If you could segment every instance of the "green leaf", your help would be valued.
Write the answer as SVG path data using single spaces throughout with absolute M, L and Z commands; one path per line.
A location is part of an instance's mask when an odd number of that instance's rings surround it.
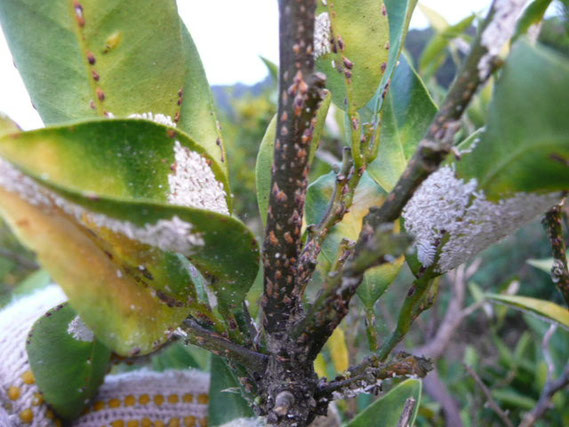
M 63 418 L 70 419 L 77 417 L 96 394 L 98 387 L 103 383 L 105 374 L 110 360 L 111 351 L 101 344 L 85 326 L 70 306 L 65 303 L 52 309 L 35 322 L 29 335 L 26 347 L 31 368 L 39 388 L 46 402 Z
M 184 369 L 195 368 L 200 369 L 200 365 L 188 350 L 188 348 L 183 342 L 175 342 L 168 346 L 152 357 L 152 369 L 159 372 L 171 369 L 184 370 Z
M 520 296 L 511 296 L 495 294 L 487 294 L 486 297 L 491 301 L 501 303 L 517 310 L 523 311 L 538 317 L 543 320 L 550 323 L 555 323 L 569 330 L 569 310 L 554 303 L 539 299 Z
M 431 27 L 438 33 L 442 32 L 448 28 L 449 24 L 444 17 L 434 10 L 422 4 L 419 4 L 419 8 L 423 14 L 427 19 Z
M 379 113 L 382 108 L 384 96 L 383 95 L 390 83 L 394 71 L 398 63 L 401 51 L 404 46 L 410 21 L 418 0 L 384 0 L 388 15 L 389 31 L 389 38 L 390 46 L 386 70 L 382 78 L 380 86 L 373 98 L 366 107 L 366 110 L 374 115 Z
M 276 128 L 277 116 L 275 115 L 272 119 L 267 128 L 259 148 L 256 165 L 256 181 L 257 199 L 261 218 L 264 226 L 266 225 L 267 213 L 269 202 L 273 160 L 274 156 L 274 145 L 276 134 Z M 316 154 L 322 134 L 324 130 L 326 118 L 332 99 L 330 92 L 327 92 L 319 107 L 316 117 L 316 123 L 314 127 L 313 136 L 309 153 L 309 164 L 311 164 Z
M 373 179 L 387 191 L 391 191 L 395 185 L 400 175 L 404 171 L 408 161 L 415 151 L 418 144 L 426 132 L 436 112 L 437 108 L 420 78 L 411 66 L 405 56 L 401 56 L 400 65 L 396 68 L 389 91 L 384 102 L 383 117 L 383 123 L 380 136 L 380 144 L 377 158 L 368 167 L 367 171 Z
M 27 295 L 37 290 L 43 289 L 52 283 L 51 278 L 49 274 L 46 270 L 41 269 L 29 274 L 23 281 L 19 283 L 17 287 L 13 289 L 12 295 L 17 296 Z
M 0 112 L 0 136 L 4 135 L 5 134 L 12 133 L 20 131 L 20 129 L 17 124 L 13 121 L 7 116 Z
M 521 36 L 527 33 L 531 26 L 538 24 L 543 20 L 545 13 L 547 9 L 551 3 L 551 0 L 534 0 L 524 11 L 521 17 L 518 19 L 515 32 L 512 38 L 512 44 Z
M 173 118 L 179 110 L 178 91 L 184 87 L 185 68 L 178 14 L 175 0 L 154 1 L 150 0 L 104 0 L 82 1 L 5 0 L 0 3 L 0 20 L 17 66 L 29 91 L 32 101 L 45 123 L 50 124 L 101 116 L 107 111 L 119 116 L 148 112 L 165 114 Z
M 420 404 L 422 389 L 422 381 L 414 379 L 408 379 L 395 387 L 373 403 L 357 416 L 352 421 L 348 423 L 347 427 L 367 427 L 371 426 L 378 427 L 390 427 L 397 426 L 408 399 L 412 399 L 416 402 L 412 415 L 409 419 L 408 425 L 413 426 Z
M 363 304 L 368 310 L 372 310 L 376 302 L 380 299 L 393 283 L 398 275 L 404 263 L 405 259 L 404 257 L 400 257 L 392 262 L 375 267 L 366 271 L 362 282 L 357 290 L 357 294 Z
M 239 383 L 232 372 L 227 366 L 223 359 L 213 354 L 211 356 L 211 372 L 209 414 L 209 425 L 213 427 L 221 425 L 238 418 L 246 418 L 253 417 L 254 414 L 248 402 L 241 396 Z
M 322 13 L 327 13 L 329 18 L 331 34 L 323 35 L 323 40 L 316 40 L 316 44 L 323 44 L 330 48 L 329 52 L 321 55 L 317 58 L 316 65 L 318 70 L 325 73 L 327 77 L 327 87 L 331 90 L 334 104 L 342 109 L 346 108 L 346 98 L 350 104 L 350 107 L 356 110 L 366 105 L 378 87 L 387 64 L 389 52 L 389 24 L 387 18 L 387 13 L 382 0 L 361 0 L 356 2 L 349 0 L 329 0 L 324 4 L 319 2 L 317 10 L 317 23 L 322 21 Z M 336 48 L 331 49 L 329 41 L 332 35 Z M 345 75 L 346 71 L 350 73 L 350 78 Z M 352 68 L 346 64 L 353 64 Z
M 182 96 L 182 102 L 178 124 L 179 128 L 188 134 L 190 138 L 197 142 L 220 166 L 227 180 L 229 175 L 226 152 L 222 140 L 219 122 L 217 121 L 213 97 L 198 51 L 185 25 L 180 23 L 182 34 L 182 45 L 185 61 L 186 73 Z M 226 193 L 230 196 L 229 186 Z
M 274 142 L 276 135 L 276 128 L 277 116 L 275 115 L 270 122 L 264 135 L 260 145 L 256 163 L 256 185 L 257 199 L 260 215 L 264 226 L 266 226 L 268 206 L 269 206 L 270 189 L 272 173 L 272 167 L 274 155 Z
M 419 68 L 426 79 L 432 76 L 444 62 L 446 58 L 448 48 L 452 40 L 464 34 L 471 26 L 475 18 L 474 14 L 465 18 L 456 24 L 442 28 L 436 28 L 437 32 L 429 42 L 423 51 L 419 63 Z
M 513 389 L 510 388 L 506 389 L 501 389 L 491 391 L 492 396 L 502 405 L 511 406 L 519 408 L 523 410 L 528 411 L 533 409 L 537 403 L 535 399 L 521 394 Z
M 105 344 L 122 354 L 152 351 L 168 337 L 168 330 L 174 328 L 189 314 L 210 315 L 209 308 L 199 303 L 187 261 L 173 252 L 180 252 L 189 257 L 194 265 L 211 280 L 220 311 L 227 319 L 227 313 L 240 306 L 258 271 L 258 249 L 253 235 L 241 222 L 228 216 L 207 210 L 168 205 L 169 179 L 176 144 L 169 134 L 171 129 L 143 120 L 106 120 L 5 136 L 0 141 L 0 153 L 45 186 L 58 194 L 62 211 L 45 211 L 45 206 L 34 206 L 10 192 L 2 192 L 2 211 L 27 243 L 38 252 L 40 260 L 65 290 L 73 306 Z M 175 136 L 184 146 L 193 149 L 191 140 L 179 133 Z M 33 220 L 35 233 L 25 225 Z
M 278 83 L 278 76 L 279 72 L 278 67 L 275 63 L 266 58 L 262 56 L 260 56 L 260 58 L 263 62 L 267 68 L 268 71 L 271 78 L 275 84 Z
M 569 100 L 565 95 L 569 90 L 569 60 L 544 47 L 530 45 L 521 39 L 514 46 L 497 83 L 493 100 L 490 107 L 487 129 L 473 151 L 461 161 L 456 163 L 458 175 L 464 179 L 477 178 L 478 189 L 484 191 L 490 200 L 495 200 L 521 192 L 551 192 L 569 189 L 569 122 L 566 118 L 569 114 Z
M 553 258 L 548 258 L 544 259 L 530 259 L 526 261 L 528 264 L 545 272 L 549 274 L 551 273 L 551 270 L 553 266 Z

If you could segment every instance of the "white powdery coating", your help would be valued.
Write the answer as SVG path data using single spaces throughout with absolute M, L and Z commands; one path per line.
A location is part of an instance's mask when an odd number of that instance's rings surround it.
M 445 166 L 429 176 L 414 195 L 403 210 L 403 216 L 407 230 L 415 237 L 419 260 L 423 266 L 430 266 L 434 261 L 438 244 L 445 233 L 454 232 L 453 228 L 459 220 L 470 201 L 471 195 L 475 190 L 477 186 L 476 180 L 471 180 L 467 183 L 455 178 L 455 174 L 452 168 Z
M 495 11 L 493 18 L 483 32 L 481 38 L 481 45 L 486 48 L 488 52 L 482 57 L 478 65 L 479 75 L 483 81 L 489 76 L 494 58 L 499 55 L 503 46 L 512 36 L 514 32 L 517 20 L 527 0 L 496 0 L 494 5 Z
M 205 159 L 200 154 L 182 146 L 179 141 L 175 141 L 174 149 L 175 153 L 175 164 L 173 168 L 173 172 L 168 178 L 170 189 L 168 200 L 172 204 L 214 211 L 223 214 L 229 215 L 225 191 L 222 183 L 217 180 L 212 170 Z
M 166 125 L 172 127 L 176 127 L 176 123 L 172 119 L 170 116 L 159 113 L 155 114 L 151 112 L 145 112 L 147 113 L 136 114 L 132 114 L 127 118 L 138 118 L 150 120 L 160 124 Z
M 331 48 L 330 41 L 331 27 L 331 23 L 329 15 L 326 11 L 316 16 L 315 20 L 314 35 L 314 57 L 315 59 L 326 54 L 330 52 Z
M 262 418 L 258 418 L 253 417 L 249 418 L 241 418 L 235 419 L 220 426 L 221 427 L 264 427 L 267 425 L 265 420 Z
M 429 266 L 433 263 L 443 236 L 448 235 L 448 239 L 440 251 L 440 257 L 437 267 L 438 272 L 446 272 L 458 266 L 489 246 L 512 233 L 525 224 L 546 211 L 561 199 L 561 193 L 551 193 L 545 194 L 517 193 L 512 197 L 495 202 L 488 201 L 484 193 L 477 190 L 477 182 L 473 179 L 466 183 L 461 179 L 456 178 L 452 167 L 446 166 L 434 173 L 424 182 L 408 203 L 403 212 L 406 228 L 415 238 L 419 261 L 425 266 Z
M 94 338 L 94 334 L 90 328 L 83 322 L 81 318 L 77 315 L 68 325 L 67 333 L 72 336 L 75 340 L 79 341 L 88 342 L 92 342 Z
M 23 174 L 7 161 L 0 159 L 0 187 L 17 194 L 26 201 L 34 205 L 49 208 L 59 208 L 76 219 L 80 224 L 93 223 L 99 227 L 103 227 L 137 241 L 157 247 L 163 250 L 178 252 L 190 255 L 195 247 L 204 245 L 204 241 L 200 233 L 192 233 L 193 225 L 182 220 L 175 215 L 170 219 L 162 219 L 153 224 L 146 224 L 142 227 L 128 221 L 118 220 L 99 213 L 94 213 L 51 192 L 41 186 L 31 178 Z

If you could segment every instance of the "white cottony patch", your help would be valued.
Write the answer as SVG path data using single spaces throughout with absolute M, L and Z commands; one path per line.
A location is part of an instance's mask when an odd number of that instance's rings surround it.
M 491 21 L 484 30 L 481 37 L 481 45 L 486 48 L 488 52 L 482 57 L 478 65 L 479 75 L 482 80 L 485 80 L 490 74 L 492 62 L 500 53 L 504 45 L 512 36 L 514 32 L 517 20 L 527 0 L 496 0 L 494 4 L 495 13 Z
M 181 145 L 179 141 L 175 141 L 174 149 L 175 153 L 175 164 L 173 168 L 173 172 L 169 175 L 168 179 L 170 187 L 170 193 L 168 199 L 170 203 L 184 206 L 197 208 L 214 211 L 223 214 L 229 215 L 225 191 L 222 183 L 217 180 L 212 170 L 203 156 Z
M 140 118 L 150 120 L 160 124 L 166 125 L 172 127 L 176 127 L 176 123 L 172 119 L 170 116 L 159 113 L 155 114 L 151 112 L 145 112 L 147 113 L 136 114 L 132 114 L 127 118 Z
M 449 228 L 457 224 L 470 201 L 472 193 L 476 190 L 477 184 L 474 179 L 465 184 L 462 180 L 455 179 L 454 171 L 449 167 L 445 166 L 434 173 L 424 182 L 405 207 L 403 213 L 406 228 L 416 239 L 419 260 L 423 266 L 429 266 L 433 263 L 438 246 L 444 234 L 455 231 Z
M 436 253 L 441 250 L 437 268 L 438 272 L 446 272 L 458 266 L 489 246 L 517 230 L 521 226 L 543 213 L 560 200 L 561 193 L 542 194 L 518 193 L 512 197 L 495 202 L 488 201 L 484 193 L 477 190 L 477 182 L 473 179 L 468 182 L 456 178 L 454 170 L 448 165 L 434 173 L 423 183 L 405 207 L 403 214 L 406 228 L 415 238 L 419 261 L 425 266 L 429 266 L 434 262 Z M 439 247 L 444 236 L 447 240 L 442 249 Z
M 91 329 L 83 322 L 81 318 L 77 315 L 68 325 L 67 333 L 72 336 L 75 340 L 79 341 L 88 342 L 92 342 L 94 338 L 94 335 Z
M 329 15 L 326 11 L 316 16 L 315 20 L 314 35 L 314 57 L 315 59 L 326 54 L 330 52 L 331 48 L 330 38 L 331 34 L 331 23 Z
M 128 221 L 119 220 L 103 214 L 91 212 L 84 208 L 61 197 L 41 186 L 31 178 L 23 174 L 8 162 L 0 158 L 0 187 L 17 194 L 29 203 L 49 208 L 59 208 L 79 222 L 88 225 L 93 224 L 124 235 L 130 239 L 158 247 L 163 250 L 173 251 L 188 254 L 192 253 L 195 246 L 203 246 L 204 241 L 200 233 L 192 232 L 193 225 L 175 216 L 169 219 L 162 219 L 152 224 L 147 224 L 140 226 Z
M 173 167 L 173 173 L 169 175 L 168 179 L 170 186 L 170 191 L 168 197 L 170 203 L 183 206 L 209 210 L 224 214 L 229 215 L 224 186 L 216 178 L 211 168 L 207 163 L 206 159 L 198 153 L 182 146 L 179 141 L 175 141 L 174 151 L 175 155 L 175 163 Z M 173 127 L 177 126 L 170 116 L 158 113 L 147 112 L 139 114 L 132 114 L 128 118 L 140 118 Z
M 256 418 L 252 417 L 250 418 L 238 418 L 224 424 L 219 427 L 264 427 L 267 425 L 264 418 Z

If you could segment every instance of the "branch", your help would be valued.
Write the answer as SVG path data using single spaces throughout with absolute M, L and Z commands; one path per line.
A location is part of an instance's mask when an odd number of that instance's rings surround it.
M 432 173 L 436 171 L 453 147 L 454 137 L 460 127 L 460 119 L 479 86 L 485 83 L 494 70 L 498 67 L 498 55 L 502 47 L 514 32 L 515 20 L 507 19 L 511 14 L 518 15 L 526 0 L 500 0 L 494 1 L 488 15 L 482 24 L 480 33 L 474 41 L 470 52 L 428 130 L 399 180 L 381 207 L 372 209 L 366 217 L 353 254 L 347 261 L 340 277 L 329 278 L 326 306 L 317 301 L 314 308 L 308 315 L 308 319 L 301 320 L 301 325 L 316 334 L 314 340 L 309 346 L 311 355 L 316 355 L 332 332 L 346 314 L 350 299 L 355 293 L 367 269 L 379 264 L 378 260 L 385 252 L 379 253 L 374 259 L 373 254 L 361 255 L 374 246 L 378 233 L 383 233 L 381 226 L 392 223 L 399 218 L 404 207 L 422 182 Z M 338 310 L 334 313 L 330 310 L 331 306 Z M 305 336 L 304 340 L 308 341 L 313 339 Z
M 36 270 L 40 268 L 40 267 L 37 263 L 18 253 L 9 250 L 4 248 L 0 248 L 0 256 L 8 259 L 18 264 L 23 268 L 29 270 Z
M 482 303 L 476 303 L 465 309 L 463 308 L 465 300 L 467 283 L 469 279 L 476 272 L 482 260 L 478 257 L 467 269 L 465 264 L 460 266 L 453 272 L 447 276 L 451 279 L 453 293 L 443 320 L 440 324 L 434 337 L 421 347 L 414 349 L 415 353 L 424 355 L 433 359 L 439 359 L 446 349 L 454 333 L 458 328 L 464 319 L 474 311 L 482 306 Z
M 312 51 L 316 0 L 279 0 L 280 24 L 280 40 L 279 101 L 277 133 L 275 143 L 273 169 L 263 254 L 264 270 L 263 323 L 265 330 L 271 334 L 286 330 L 290 317 L 294 317 L 300 308 L 300 300 L 295 288 L 295 278 L 301 243 L 301 230 L 309 167 L 308 158 L 317 108 L 322 99 L 322 91 L 326 78 L 318 73 L 313 73 L 314 63 Z
M 190 343 L 205 349 L 219 356 L 227 358 L 234 362 L 238 363 L 247 369 L 250 373 L 264 373 L 268 358 L 266 355 L 253 351 L 241 346 L 222 336 L 201 326 L 193 318 L 188 318 L 179 327 L 178 332 L 186 342 Z
M 355 293 L 366 269 L 373 266 L 393 261 L 404 253 L 411 242 L 411 238 L 405 234 L 393 234 L 394 224 L 383 224 L 374 235 L 374 240 L 368 242 L 365 250 L 361 250 L 357 257 L 349 256 L 350 264 L 348 269 L 347 260 L 343 270 L 340 264 L 340 270 L 333 271 L 328 274 L 324 289 L 317 298 L 308 314 L 295 326 L 292 335 L 299 345 L 305 346 L 308 357 L 314 359 L 339 323 L 347 313 L 349 302 Z
M 564 240 L 562 224 L 562 211 L 564 200 L 561 203 L 555 206 L 544 215 L 543 224 L 548 234 L 551 244 L 554 262 L 551 271 L 551 276 L 552 280 L 557 286 L 563 296 L 566 303 L 569 307 L 569 273 L 566 254 L 566 245 Z
M 533 410 L 525 415 L 519 427 L 532 427 L 538 420 L 544 416 L 546 411 L 550 408 L 551 401 L 555 393 L 556 393 L 569 385 L 569 363 L 566 365 L 562 374 L 557 380 L 553 380 L 553 376 L 555 368 L 550 352 L 549 343 L 557 328 L 557 325 L 551 325 L 551 326 L 544 336 L 542 344 L 543 353 L 548 366 L 548 374 L 547 381 L 536 405 Z
M 317 263 L 317 259 L 321 251 L 322 244 L 333 227 L 342 220 L 344 216 L 348 211 L 352 204 L 355 188 L 359 182 L 361 175 L 354 174 L 353 161 L 350 147 L 345 147 L 342 154 L 342 163 L 340 169 L 336 175 L 336 180 L 333 194 L 326 212 L 320 222 L 310 230 L 310 234 L 307 242 L 301 253 L 299 260 L 299 273 L 296 286 L 299 288 L 302 295 L 315 269 Z
M 505 412 L 501 409 L 492 396 L 490 391 L 481 379 L 473 369 L 469 365 L 464 365 L 467 371 L 472 377 L 481 389 L 486 397 L 489 406 L 500 418 L 504 424 L 508 427 L 514 427 L 513 424 L 508 417 Z
M 338 376 L 335 381 L 324 383 L 320 385 L 317 393 L 317 399 L 322 398 L 329 400 L 341 399 L 345 398 L 354 397 L 359 394 L 371 392 L 381 384 L 382 380 L 397 377 L 401 377 L 416 376 L 422 378 L 432 369 L 432 365 L 428 359 L 414 356 L 405 353 L 401 353 L 388 363 L 365 363 L 351 368 L 346 372 L 346 376 Z

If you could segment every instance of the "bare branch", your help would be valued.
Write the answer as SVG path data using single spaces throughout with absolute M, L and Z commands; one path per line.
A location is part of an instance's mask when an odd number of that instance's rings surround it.
M 376 360 L 371 364 L 368 359 L 362 364 L 351 368 L 347 371 L 345 376 L 339 376 L 333 381 L 319 385 L 317 397 L 329 400 L 342 399 L 348 397 L 354 397 L 358 394 L 363 393 L 369 393 L 373 391 L 381 384 L 382 380 L 397 377 L 402 377 L 415 376 L 423 378 L 432 369 L 432 365 L 428 359 L 414 356 L 405 353 L 401 353 L 388 363 L 380 363 Z
M 213 353 L 222 357 L 229 358 L 233 361 L 240 364 L 250 372 L 254 372 L 261 373 L 265 370 L 268 358 L 266 355 L 250 350 L 237 344 L 225 337 L 202 327 L 193 318 L 187 318 L 179 328 L 178 332 L 185 341 L 203 348 Z
M 21 254 L 9 250 L 4 248 L 0 248 L 0 256 L 8 259 L 18 264 L 23 268 L 29 270 L 36 270 L 41 267 L 34 261 Z
M 521 422 L 520 427 L 532 427 L 538 420 L 544 416 L 546 412 L 550 407 L 553 396 L 556 393 L 569 385 L 569 362 L 565 367 L 563 372 L 557 380 L 552 379 L 555 372 L 555 366 L 552 359 L 549 346 L 550 341 L 554 334 L 557 328 L 557 325 L 551 325 L 549 329 L 544 336 L 542 343 L 542 349 L 548 368 L 548 372 L 547 381 L 536 405 L 533 410 L 526 414 Z
M 316 110 L 321 101 L 325 77 L 318 73 L 314 74 L 313 39 L 316 0 L 280 0 L 279 5 L 280 56 L 278 121 L 274 153 L 273 169 L 263 256 L 264 267 L 263 326 L 269 334 L 285 331 L 290 317 L 294 318 L 300 308 L 299 296 L 295 289 L 296 268 L 301 246 L 301 230 L 309 167 L 308 161 Z
M 488 405 L 500 418 L 504 424 L 508 427 L 514 427 L 513 424 L 508 417 L 505 412 L 501 409 L 492 396 L 490 391 L 475 371 L 468 365 L 464 365 L 466 370 L 472 377 L 478 385 L 483 392 L 486 397 Z
M 562 222 L 562 212 L 564 201 L 555 206 L 545 214 L 543 221 L 544 226 L 548 234 L 551 244 L 553 256 L 553 265 L 551 271 L 551 276 L 552 280 L 557 286 L 564 298 L 566 304 L 569 306 L 569 272 L 566 255 L 566 245 L 564 240 Z
M 343 151 L 343 155 L 341 167 L 336 176 L 335 188 L 327 210 L 320 222 L 310 230 L 310 235 L 308 241 L 302 251 L 299 261 L 299 274 L 297 278 L 297 285 L 303 294 L 316 266 L 318 256 L 321 251 L 322 244 L 327 237 L 332 228 L 341 221 L 351 206 L 353 199 L 355 188 L 359 182 L 361 175 L 354 175 L 353 161 L 350 148 L 345 147 Z

